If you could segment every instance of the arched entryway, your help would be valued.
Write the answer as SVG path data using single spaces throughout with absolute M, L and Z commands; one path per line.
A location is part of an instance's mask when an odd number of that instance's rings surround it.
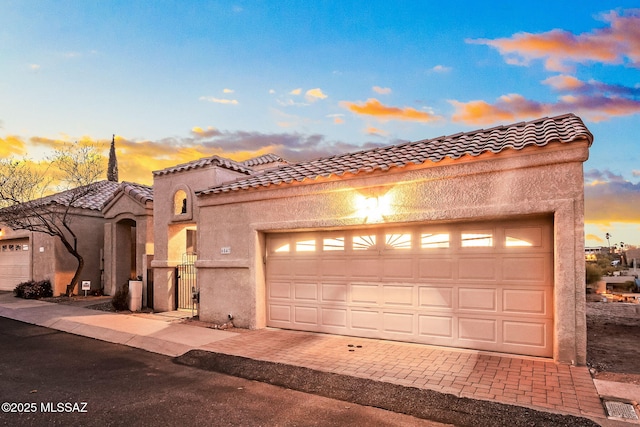
M 115 255 L 115 275 L 116 285 L 119 287 L 126 283 L 131 279 L 136 279 L 139 274 L 137 267 L 137 230 L 136 221 L 131 219 L 124 219 L 116 223 L 115 232 Z

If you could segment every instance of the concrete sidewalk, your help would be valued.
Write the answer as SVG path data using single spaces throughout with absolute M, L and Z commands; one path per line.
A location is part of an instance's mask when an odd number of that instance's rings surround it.
M 237 335 L 236 333 L 193 326 L 176 322 L 173 317 L 150 316 L 142 316 L 134 314 L 123 314 L 93 310 L 78 306 L 15 298 L 12 294 L 0 294 L 0 316 L 104 341 L 130 346 L 165 355 L 174 357 L 217 341 Z
M 521 406 L 548 412 L 591 418 L 602 425 L 619 425 L 607 417 L 600 396 L 624 402 L 637 401 L 636 390 L 624 389 L 620 383 L 595 385 L 587 368 L 557 364 L 547 359 L 499 354 L 388 341 L 273 329 L 265 329 L 238 333 L 207 328 L 178 322 L 170 316 L 112 313 L 93 310 L 78 306 L 19 299 L 10 294 L 0 294 L 0 316 L 109 342 L 121 344 L 175 357 L 192 350 L 201 350 L 302 367 L 445 393 L 457 396 Z

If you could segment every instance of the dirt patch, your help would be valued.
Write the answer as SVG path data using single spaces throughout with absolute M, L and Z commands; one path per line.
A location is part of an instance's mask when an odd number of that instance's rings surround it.
M 640 384 L 640 361 L 638 357 L 638 342 L 640 342 L 640 304 L 622 303 L 587 302 L 587 363 L 590 368 L 594 378 L 612 381 Z

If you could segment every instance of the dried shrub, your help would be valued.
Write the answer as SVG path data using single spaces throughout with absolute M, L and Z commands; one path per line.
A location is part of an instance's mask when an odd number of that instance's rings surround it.
M 49 279 L 38 281 L 33 281 L 23 282 L 17 285 L 14 290 L 14 293 L 16 297 L 27 299 L 38 299 L 48 297 L 52 297 L 53 293 L 51 283 Z

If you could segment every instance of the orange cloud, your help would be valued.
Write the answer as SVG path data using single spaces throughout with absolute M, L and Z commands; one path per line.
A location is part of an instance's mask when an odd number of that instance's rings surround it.
M 18 137 L 9 135 L 5 138 L 0 138 L 0 157 L 3 158 L 14 156 L 24 156 L 26 153 L 26 146 L 24 141 Z
M 378 86 L 373 86 L 372 90 L 377 93 L 380 94 L 389 94 L 392 92 L 391 88 L 386 88 Z
M 550 86 L 557 90 L 564 91 L 570 90 L 571 91 L 579 90 L 585 86 L 584 82 L 572 76 L 564 75 L 556 75 L 558 76 L 553 76 L 541 82 Z
M 346 101 L 342 101 L 339 105 L 357 114 L 373 116 L 383 120 L 398 120 L 424 122 L 433 122 L 441 119 L 442 117 L 408 107 L 402 108 L 385 106 L 376 99 L 372 98 L 367 100 L 364 104 L 359 104 Z
M 494 105 L 481 100 L 477 100 L 464 103 L 454 100 L 449 101 L 454 107 L 456 111 L 452 116 L 453 122 L 462 122 L 467 124 L 484 125 L 497 122 L 512 121 L 516 121 L 528 118 L 542 116 L 548 113 L 549 107 L 541 103 L 529 100 L 518 94 L 502 95 Z
M 612 116 L 625 116 L 640 113 L 640 101 L 630 98 L 604 94 L 586 95 L 567 95 L 560 97 L 557 103 L 543 103 L 527 99 L 518 94 L 503 95 L 493 104 L 480 100 L 461 102 L 454 100 L 449 101 L 456 109 L 452 117 L 452 121 L 476 125 L 485 125 L 498 122 L 524 120 L 547 115 L 561 114 L 569 112 L 573 112 L 593 121 L 601 121 L 606 120 Z M 560 85 L 565 83 L 556 81 L 554 84 Z
M 310 102 L 314 102 L 318 100 L 327 98 L 327 95 L 323 93 L 321 89 L 319 88 L 309 89 L 305 94 L 305 99 Z
M 202 96 L 198 99 L 200 100 L 214 103 L 223 104 L 236 105 L 240 103 L 237 100 L 233 99 L 229 99 L 219 98 L 208 96 Z
M 621 64 L 627 62 L 632 66 L 640 69 L 640 8 L 620 11 L 612 11 L 602 16 L 602 20 L 609 24 L 608 27 L 596 29 L 578 35 L 559 29 L 537 34 L 527 33 L 518 33 L 509 38 L 468 40 L 469 43 L 485 44 L 496 48 L 505 58 L 507 62 L 515 64 L 528 65 L 530 61 L 538 59 L 543 60 L 547 69 L 555 71 L 571 71 L 576 63 L 584 64 L 591 62 L 597 62 L 609 64 Z
M 586 240 L 591 240 L 601 243 L 605 241 L 600 237 L 594 234 L 587 234 L 585 237 Z
M 377 136 L 385 136 L 389 134 L 386 131 L 370 126 L 366 128 L 366 133 L 370 135 Z

